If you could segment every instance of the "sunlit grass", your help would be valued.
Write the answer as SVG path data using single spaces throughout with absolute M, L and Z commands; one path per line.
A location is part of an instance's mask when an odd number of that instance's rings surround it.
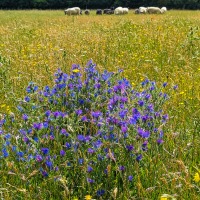
M 164 149 L 160 155 L 151 155 L 146 165 L 142 170 L 136 169 L 138 176 L 138 189 L 138 197 L 152 199 L 156 199 L 163 194 L 177 195 L 177 199 L 198 199 L 199 188 L 194 185 L 193 176 L 196 172 L 194 167 L 199 167 L 199 162 L 200 104 L 200 25 L 200 11 L 170 11 L 164 15 L 135 15 L 132 10 L 127 16 L 96 16 L 94 11 L 88 16 L 65 16 L 63 11 L 44 11 L 33 10 L 29 11 L 0 11 L 0 63 L 0 83 L 2 87 L 0 91 L 0 106 L 0 112 L 8 112 L 5 108 L 9 107 L 9 111 L 13 109 L 17 99 L 25 94 L 25 89 L 30 81 L 36 82 L 41 86 L 52 83 L 52 74 L 59 68 L 68 73 L 71 65 L 77 63 L 84 66 L 91 57 L 101 70 L 115 71 L 119 68 L 124 70 L 124 75 L 136 86 L 147 77 L 161 83 L 167 81 L 168 85 L 163 92 L 169 92 L 169 88 L 178 85 L 178 91 L 170 94 L 171 98 L 165 108 L 169 114 L 170 118 L 166 132 L 166 140 L 164 144 Z M 3 175 L 3 187 L 14 189 L 4 183 L 8 181 L 17 187 L 16 179 Z M 5 193 L 5 198 L 11 196 L 10 192 Z M 36 193 L 41 189 L 37 188 L 32 193 Z M 24 187 L 20 180 L 19 187 Z M 0 185 L 0 196 L 1 194 L 1 183 Z

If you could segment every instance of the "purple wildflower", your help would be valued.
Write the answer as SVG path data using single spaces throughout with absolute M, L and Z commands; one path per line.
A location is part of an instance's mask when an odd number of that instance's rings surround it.
M 125 166 L 119 166 L 119 170 L 123 172 L 124 170 L 125 172 Z
M 129 152 L 134 150 L 134 149 L 133 145 L 127 145 L 126 147 Z
M 122 133 L 126 133 L 128 131 L 128 127 L 124 125 L 120 127 L 122 128 L 121 129 Z
M 80 109 L 76 110 L 75 112 L 78 116 L 82 114 L 84 112 Z
M 138 162 L 142 159 L 142 155 L 140 153 L 136 158 L 136 159 Z
M 43 127 L 43 123 L 33 123 L 33 128 L 37 130 L 41 130 Z
M 137 129 L 139 130 L 137 130 L 139 135 L 143 138 L 148 138 L 150 136 L 150 132 L 148 131 L 146 131 L 140 128 Z
M 41 148 L 41 150 L 45 156 L 46 155 L 49 153 L 49 149 L 47 148 Z
M 128 175 L 128 180 L 131 182 L 133 180 L 133 176 L 131 174 L 129 177 Z
M 97 118 L 101 116 L 103 114 L 99 111 L 94 112 L 92 111 L 91 113 L 94 118 Z
M 105 190 L 101 189 L 100 188 L 97 192 L 97 196 L 103 196 L 105 194 Z
M 157 142 L 157 144 L 161 145 L 164 141 L 162 139 L 158 139 Z
M 87 167 L 87 172 L 89 173 L 93 171 L 93 168 L 90 166 Z
M 36 161 L 38 162 L 42 162 L 43 159 L 41 155 L 36 155 Z
M 86 151 L 90 154 L 93 154 L 95 152 L 92 148 L 88 148 L 88 151 Z
M 87 182 L 90 183 L 94 183 L 96 181 L 90 178 L 87 178 Z
M 60 153 L 61 156 L 65 156 L 65 154 L 66 154 L 64 150 L 61 150 Z
M 42 174 L 44 177 L 48 177 L 48 173 L 46 171 L 42 171 Z
M 77 138 L 78 140 L 84 142 L 85 140 L 85 136 L 83 135 L 78 135 Z

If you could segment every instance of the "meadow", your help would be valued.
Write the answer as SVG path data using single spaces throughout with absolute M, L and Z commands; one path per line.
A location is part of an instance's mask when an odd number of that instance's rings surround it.
M 162 15 L 135 15 L 132 10 L 128 15 L 120 16 L 108 15 L 96 16 L 94 11 L 88 16 L 65 16 L 63 11 L 41 11 L 37 10 L 15 11 L 1 11 L 0 11 L 0 120 L 0 199 L 120 199 L 172 199 L 199 200 L 200 190 L 199 180 L 200 170 L 199 148 L 200 142 L 200 46 L 200 11 L 178 11 L 172 10 Z M 39 170 L 39 163 L 33 163 L 34 157 L 30 168 L 25 165 L 21 155 L 16 159 L 14 155 L 5 157 L 4 144 L 10 150 L 13 142 L 17 143 L 15 139 L 6 138 L 6 134 L 11 133 L 13 137 L 20 135 L 18 129 L 27 128 L 30 124 L 26 122 L 24 113 L 20 112 L 19 105 L 29 92 L 30 98 L 39 103 L 38 97 L 34 92 L 35 83 L 40 89 L 46 86 L 54 87 L 54 72 L 59 81 L 58 73 L 63 78 L 58 68 L 68 74 L 73 73 L 78 82 L 78 72 L 82 71 L 91 58 L 101 74 L 105 70 L 116 73 L 119 69 L 123 71 L 118 75 L 130 81 L 130 86 L 139 92 L 149 91 L 148 84 L 154 85 L 154 80 L 158 86 L 158 91 L 152 100 L 163 112 L 169 114 L 167 122 L 160 121 L 164 134 L 162 138 L 164 142 L 158 145 L 149 139 L 148 151 L 144 150 L 142 159 L 132 163 L 127 161 L 129 158 L 126 154 L 124 149 L 119 145 L 120 152 L 111 153 L 110 149 L 118 148 L 114 145 L 108 148 L 109 163 L 104 160 L 104 166 L 107 170 L 108 176 L 99 168 L 94 169 L 98 165 L 89 163 L 90 152 L 84 152 L 90 142 L 86 141 L 85 146 L 77 155 L 82 155 L 88 162 L 73 164 L 73 169 L 70 173 L 70 166 L 64 161 L 65 152 L 60 152 L 60 156 L 58 161 L 60 170 L 53 173 L 50 166 L 48 175 Z M 83 127 L 79 128 L 76 122 L 78 117 L 73 114 L 73 122 L 68 119 L 67 123 L 71 123 L 76 131 L 66 130 L 76 136 L 82 132 L 85 138 L 87 130 Z M 31 111 L 28 107 L 32 123 L 36 120 L 44 119 L 40 112 Z M 119 161 L 131 168 L 129 170 L 121 165 L 117 168 L 119 164 L 112 155 L 119 155 Z M 48 144 L 43 141 L 43 145 L 54 148 L 60 148 L 59 144 L 54 144 L 51 140 Z M 160 93 L 169 95 L 165 103 L 161 105 Z M 88 172 L 93 177 L 99 179 L 99 183 L 92 183 L 92 179 L 86 179 Z M 92 117 L 97 120 L 106 110 L 96 117 L 97 113 L 93 113 Z M 91 109 L 101 109 L 99 105 L 91 104 Z M 97 129 L 94 123 L 91 128 L 94 133 Z M 50 106 L 55 113 L 58 107 Z M 77 66 L 71 69 L 72 64 L 78 64 L 82 67 Z M 19 147 L 26 151 L 25 147 L 19 143 Z M 16 124 L 11 120 L 14 115 Z M 38 133 L 43 131 L 37 126 Z M 50 153 L 42 150 L 44 155 Z M 7 119 L 4 126 L 3 118 Z M 55 121 L 57 127 L 60 121 Z M 141 142 L 146 142 L 145 136 Z M 106 141 L 104 147 L 111 141 Z M 100 100 L 93 98 L 93 102 Z M 131 146 L 126 147 L 129 152 Z M 64 162 L 67 168 L 62 167 Z M 137 92 L 135 99 L 139 98 Z M 46 87 L 43 92 L 48 92 Z M 146 148 L 146 143 L 141 144 Z M 111 79 L 111 85 L 115 82 Z M 131 108 L 127 105 L 127 111 Z M 59 107 L 64 113 L 63 107 Z M 71 152 L 66 155 L 72 156 Z M 97 72 L 93 71 L 95 77 Z M 124 179 L 128 176 L 128 181 Z

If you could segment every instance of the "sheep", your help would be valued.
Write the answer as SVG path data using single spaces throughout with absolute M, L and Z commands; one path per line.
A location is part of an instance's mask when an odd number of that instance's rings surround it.
M 103 13 L 101 9 L 97 9 L 96 11 L 96 15 L 102 15 L 102 13 Z
M 128 8 L 123 8 L 123 14 L 128 14 L 129 10 Z
M 77 11 L 78 15 L 82 14 L 82 12 L 80 8 L 78 7 L 72 7 Z
M 114 14 L 114 10 L 109 9 L 106 14 L 110 14 L 108 15 L 113 14 Z
M 160 9 L 162 14 L 166 12 L 167 12 L 167 8 L 165 7 L 163 7 Z
M 117 7 L 114 11 L 115 16 L 116 15 L 120 15 L 123 14 L 123 8 L 121 7 Z
M 84 11 L 85 15 L 90 15 L 90 10 L 86 9 L 88 10 L 85 10 L 85 13 Z
M 145 7 L 139 7 L 139 13 L 142 14 L 146 14 L 147 12 L 147 8 Z
M 81 13 L 81 11 L 79 7 L 72 7 L 74 8 L 69 8 L 65 10 L 64 11 L 65 15 L 80 15 Z
M 103 12 L 103 14 L 107 14 L 107 12 L 111 9 L 104 9 Z
M 148 7 L 147 10 L 148 13 L 151 14 L 161 14 L 161 9 L 157 7 Z
M 114 14 L 114 7 L 109 8 L 111 9 L 105 9 L 103 10 L 103 14 Z
M 140 14 L 139 9 L 137 9 L 133 12 L 136 14 Z

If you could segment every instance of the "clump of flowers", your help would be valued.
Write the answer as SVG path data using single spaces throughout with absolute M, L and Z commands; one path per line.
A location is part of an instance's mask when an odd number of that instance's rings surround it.
M 39 174 L 42 178 L 55 177 L 56 180 L 63 176 L 68 182 L 69 191 L 74 194 L 79 194 L 80 186 L 84 186 L 85 190 L 85 197 L 89 198 L 87 194 L 98 197 L 109 195 L 108 191 L 110 191 L 114 188 L 118 188 L 118 193 L 124 191 L 123 187 L 130 188 L 134 188 L 134 163 L 140 163 L 151 145 L 155 144 L 160 145 L 164 142 L 164 133 L 163 128 L 168 119 L 168 115 L 163 112 L 162 106 L 168 98 L 166 94 L 162 92 L 162 87 L 166 87 L 166 82 L 159 88 L 156 83 L 147 79 L 142 82 L 140 86 L 133 88 L 129 81 L 122 77 L 122 70 L 115 73 L 106 71 L 100 73 L 93 62 L 89 61 L 85 69 L 81 69 L 79 65 L 73 65 L 70 74 L 65 74 L 60 68 L 55 74 L 54 87 L 45 86 L 42 90 L 35 83 L 31 82 L 26 89 L 28 95 L 23 98 L 18 106 L 18 113 L 16 118 L 2 117 L 0 124 L 0 168 L 6 165 L 8 160 L 17 163 L 22 173 L 30 173 L 35 170 L 39 170 Z M 9 126 L 5 125 L 9 122 Z

